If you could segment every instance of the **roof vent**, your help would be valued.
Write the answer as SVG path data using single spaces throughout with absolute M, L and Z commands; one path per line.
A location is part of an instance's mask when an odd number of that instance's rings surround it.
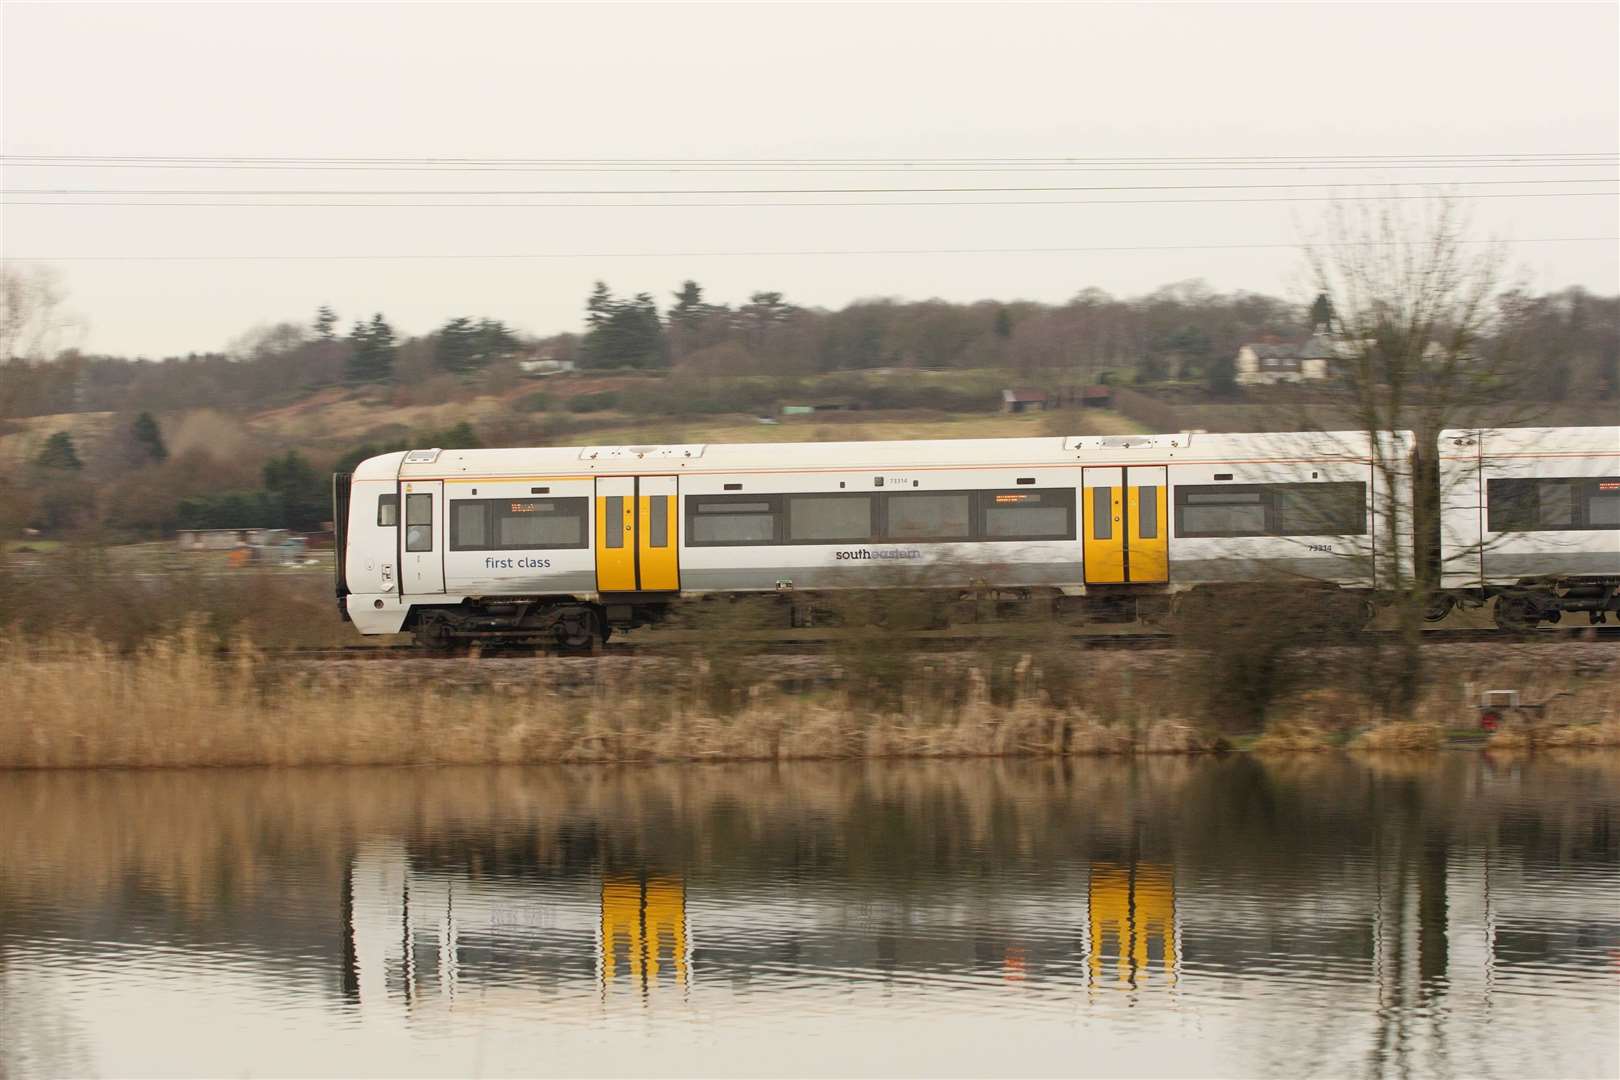
M 443 451 L 439 448 L 414 450 L 407 453 L 404 459 L 404 464 L 431 464 L 435 462 Z
M 682 444 L 680 445 L 608 446 L 586 447 L 579 454 L 580 460 L 606 462 L 668 461 L 679 461 L 700 458 L 703 454 L 707 444 Z
M 1095 436 L 1069 437 L 1064 440 L 1064 451 L 1158 449 L 1177 449 L 1190 445 L 1191 437 L 1189 433 L 1163 435 Z

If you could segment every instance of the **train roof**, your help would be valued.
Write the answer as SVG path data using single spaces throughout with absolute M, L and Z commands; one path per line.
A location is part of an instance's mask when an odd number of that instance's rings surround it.
M 925 464 L 1036 466 L 1129 464 L 1133 461 L 1269 460 L 1281 457 L 1365 458 L 1369 439 L 1363 431 L 1344 432 L 1283 432 L 1232 434 L 1183 433 L 1151 435 L 794 443 L 637 445 L 450 450 L 432 448 L 391 453 L 368 459 L 355 468 L 355 479 L 428 479 L 469 475 L 600 475 L 681 472 L 706 473 L 751 469 L 779 461 L 785 471 L 833 467 L 895 468 Z
M 1488 429 L 1449 429 L 1440 433 L 1441 450 L 1455 453 L 1452 446 L 1468 446 L 1476 442 L 1482 456 L 1524 454 L 1573 454 L 1588 453 L 1598 456 L 1620 456 L 1620 426 L 1594 426 L 1588 427 L 1492 428 Z

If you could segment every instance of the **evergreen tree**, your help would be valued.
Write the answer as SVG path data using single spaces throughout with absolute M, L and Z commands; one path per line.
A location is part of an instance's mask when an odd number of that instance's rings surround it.
M 687 330 L 692 329 L 708 311 L 708 307 L 703 301 L 701 287 L 693 280 L 685 280 L 682 285 L 681 289 L 673 294 L 676 302 L 668 314 L 668 321 L 671 327 Z
M 323 304 L 317 311 L 313 324 L 313 328 L 318 340 L 323 341 L 335 341 L 335 327 L 338 321 L 338 317 L 331 307 Z
M 1312 305 L 1310 311 L 1310 320 L 1314 332 L 1330 333 L 1334 317 L 1332 302 L 1326 293 L 1319 293 Z
M 647 293 L 641 293 L 628 300 L 614 298 L 604 283 L 598 282 L 587 304 L 589 330 L 582 344 L 582 366 L 589 368 L 655 368 L 668 366 L 668 347 L 654 297 Z
M 391 376 L 396 352 L 394 330 L 378 312 L 368 323 L 356 322 L 349 336 L 351 348 L 347 368 L 350 381 L 359 383 L 387 381 Z
M 1010 339 L 1012 332 L 1012 321 L 1010 311 L 1004 306 L 998 306 L 996 313 L 993 330 L 996 337 L 1002 340 Z
M 276 507 L 276 516 L 284 527 L 301 530 L 317 530 L 329 512 L 326 487 L 321 477 L 306 460 L 295 451 L 289 451 L 285 456 L 269 460 L 263 468 L 263 483 L 266 494 Z
M 471 318 L 456 317 L 447 321 L 439 330 L 434 350 L 435 363 L 444 370 L 459 373 L 471 370 L 475 365 L 477 329 Z
M 484 318 L 475 323 L 468 317 L 458 317 L 450 320 L 439 330 L 434 352 L 436 364 L 447 371 L 464 373 L 484 367 L 495 359 L 512 355 L 521 347 L 518 339 L 501 321 Z
M 591 293 L 587 300 L 587 323 L 592 331 L 603 329 L 611 319 L 616 303 L 606 283 L 599 280 L 595 284 Z
M 77 453 L 73 439 L 68 432 L 56 432 L 49 437 L 34 462 L 38 467 L 68 470 L 82 470 L 83 464 Z
M 149 461 L 162 462 L 168 457 L 168 451 L 162 437 L 160 428 L 151 413 L 142 411 L 132 423 L 131 434 L 135 443 L 145 454 Z

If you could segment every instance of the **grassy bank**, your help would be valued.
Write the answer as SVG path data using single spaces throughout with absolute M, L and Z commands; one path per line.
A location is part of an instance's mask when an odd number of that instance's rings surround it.
M 195 628 L 124 653 L 87 639 L 0 640 L 0 768 L 585 763 L 715 760 L 1185 753 L 1252 743 L 1257 750 L 1292 751 L 1341 746 L 1407 750 L 1439 747 L 1446 733 L 1475 722 L 1454 685 L 1436 686 L 1415 719 L 1394 726 L 1343 696 L 1304 695 L 1277 703 L 1264 730 L 1238 735 L 1198 713 L 1198 686 L 1183 675 L 1194 659 L 1174 652 L 1123 661 L 1117 652 L 1052 656 L 1016 645 L 1004 653 L 953 657 L 904 657 L 891 664 L 836 655 L 798 672 L 766 657 L 584 660 L 539 660 L 297 664 L 275 659 L 243 644 L 224 660 Z M 1515 745 L 1620 744 L 1620 710 L 1607 679 L 1588 679 L 1562 701 L 1569 707 L 1532 733 L 1518 726 L 1496 737 Z

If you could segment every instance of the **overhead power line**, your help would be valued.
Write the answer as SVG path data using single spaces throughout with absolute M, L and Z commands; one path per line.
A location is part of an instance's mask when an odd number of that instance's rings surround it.
M 194 255 L 107 255 L 7 256 L 7 262 L 106 262 L 129 261 L 170 262 L 307 261 L 357 261 L 528 260 L 638 258 L 799 257 L 1101 254 L 1147 252 L 1299 249 L 1298 242 L 1261 242 L 1255 243 L 981 248 L 927 248 L 669 251 L 614 252 L 459 253 L 316 254 Z M 1464 244 L 1617 242 L 1620 236 L 1542 237 L 1522 238 L 1506 241 L 1484 240 L 1460 240 Z M 1325 248 L 1391 246 L 1393 242 L 1371 241 L 1316 245 Z
M 347 208 L 370 209 L 409 208 L 444 209 L 536 209 L 540 210 L 590 208 L 621 209 L 697 209 L 797 208 L 1022 207 L 1286 203 L 1352 201 L 1418 200 L 1432 197 L 1420 194 L 1394 195 L 1337 196 L 1325 195 L 1193 198 L 1095 199 L 815 201 L 692 202 L 531 202 L 485 201 L 476 202 L 366 201 L 321 202 L 96 200 L 5 200 L 0 206 L 61 207 L 208 208 L 277 208 L 284 209 Z M 1452 197 L 1465 199 L 1620 197 L 1620 191 L 1592 191 L 1588 192 L 1563 192 L 1461 193 Z
M 334 188 L 193 188 L 17 187 L 0 189 L 0 195 L 203 197 L 355 197 L 658 196 L 952 194 L 1061 193 L 1139 191 L 1260 190 L 1347 187 L 1341 182 L 1265 182 L 1253 183 L 1179 184 L 936 186 L 721 188 L 493 188 L 489 189 L 447 188 L 346 189 Z M 1488 186 L 1615 182 L 1613 178 L 1557 178 L 1420 181 L 1366 184 L 1370 187 L 1396 187 L 1453 185 Z
M 999 171 L 1213 171 L 1332 170 L 1600 167 L 1620 162 L 1620 154 L 1610 150 L 1567 153 L 1321 155 L 1095 156 L 914 158 L 548 158 L 435 156 L 395 157 L 135 155 L 0 155 L 0 167 L 64 168 L 368 171 L 676 172 L 960 172 Z

